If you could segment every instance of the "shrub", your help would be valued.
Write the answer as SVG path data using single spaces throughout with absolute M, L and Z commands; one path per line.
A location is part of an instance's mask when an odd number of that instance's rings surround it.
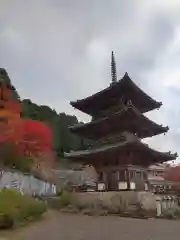
M 2 189 L 0 192 L 0 228 L 8 228 L 13 227 L 14 224 L 23 224 L 28 221 L 34 220 L 38 218 L 46 211 L 46 207 L 44 203 L 38 200 L 35 200 L 29 197 L 25 196 L 23 196 L 18 192 L 14 190 L 10 189 Z
M 62 193 L 60 197 L 60 202 L 62 207 L 66 207 L 66 206 L 70 205 L 71 201 L 71 196 L 70 192 L 69 192 L 65 190 L 63 191 L 62 192 Z

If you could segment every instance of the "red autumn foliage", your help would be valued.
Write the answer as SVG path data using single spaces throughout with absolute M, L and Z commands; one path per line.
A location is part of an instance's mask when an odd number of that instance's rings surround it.
M 17 100 L 13 99 L 12 94 L 12 90 L 8 88 L 4 85 L 1 85 L 0 88 L 0 101 L 3 106 L 4 104 L 5 109 L 7 110 L 7 109 L 11 112 L 18 111 L 19 114 L 21 111 L 21 103 Z
M 5 84 L 2 84 L 0 88 L 0 99 L 4 101 L 10 100 L 12 95 L 12 93 L 11 89 L 7 88 Z
M 13 114 L 16 113 L 20 115 L 21 111 L 21 104 L 18 102 L 8 101 L 4 103 L 5 108 L 10 109 L 11 109 L 11 111 Z
M 0 143 L 5 142 L 12 142 L 16 143 L 20 141 L 22 138 L 22 131 L 21 120 L 16 120 L 18 121 L 1 122 L 0 125 Z
M 172 181 L 180 182 L 180 166 L 176 166 L 174 167 L 168 167 L 165 172 L 165 180 Z
M 10 142 L 16 144 L 17 148 L 18 151 L 23 155 L 31 155 L 35 156 L 43 154 L 52 151 L 52 133 L 50 127 L 44 123 L 38 121 L 28 120 L 19 119 L 19 120 L 12 121 L 14 120 L 7 122 L 9 123 L 3 123 L 5 122 L 0 123 L 0 142 L 3 143 L 8 143 Z
M 35 155 L 50 151 L 52 150 L 52 133 L 50 127 L 44 123 L 38 121 L 28 120 L 22 120 L 22 131 L 23 133 L 22 140 L 20 144 L 20 149 L 24 151 L 28 151 Z
M 52 133 L 50 127 L 44 123 L 38 121 L 28 120 L 21 119 L 20 112 L 21 114 L 21 103 L 17 100 L 13 98 L 12 94 L 12 90 L 5 85 L 0 85 L 0 103 L 1 107 L 0 116 L 0 143 L 2 143 L 9 146 L 9 143 L 14 146 L 18 154 L 22 155 L 38 157 L 52 151 Z

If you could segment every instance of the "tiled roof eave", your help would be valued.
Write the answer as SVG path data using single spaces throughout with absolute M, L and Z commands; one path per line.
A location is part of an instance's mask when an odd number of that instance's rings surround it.
M 70 153 L 65 153 L 65 157 L 70 158 L 76 158 L 82 156 L 87 157 L 85 156 L 93 155 L 104 152 L 111 151 L 126 147 L 127 146 L 136 145 L 138 148 L 138 146 L 143 149 L 143 148 L 148 151 L 152 154 L 155 155 L 159 155 L 159 157 L 166 158 L 169 160 L 177 159 L 176 158 L 178 153 L 172 154 L 169 152 L 163 153 L 165 152 L 160 152 L 151 148 L 146 144 L 143 143 L 138 140 L 131 139 L 133 140 L 130 140 L 114 144 L 102 146 L 98 148 L 94 149 L 93 148 L 85 150 L 72 152 Z

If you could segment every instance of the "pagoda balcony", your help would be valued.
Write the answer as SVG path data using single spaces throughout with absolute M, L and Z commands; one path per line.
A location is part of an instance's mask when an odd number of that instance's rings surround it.
M 102 139 L 107 137 L 111 135 L 119 134 L 124 131 L 127 131 L 137 135 L 138 137 L 142 138 L 151 137 L 160 134 L 165 133 L 170 129 L 167 127 L 165 127 L 161 125 L 157 124 L 140 113 L 136 108 L 131 105 L 125 107 L 118 112 L 115 113 L 110 116 L 95 120 L 85 124 L 80 124 L 69 127 L 71 132 L 90 139 Z
M 84 144 L 82 140 L 82 145 L 80 149 L 78 149 L 79 151 L 86 150 L 91 150 L 103 147 L 110 145 L 113 145 L 121 142 L 122 144 L 125 141 L 130 140 L 130 142 L 133 138 L 133 140 L 142 141 L 137 136 L 131 133 L 125 131 L 120 134 L 112 135 L 111 135 L 98 140 L 90 140 L 90 143 L 87 145 Z
M 108 117 L 124 109 L 128 108 L 129 105 L 131 105 L 131 100 L 126 100 L 122 98 L 120 98 L 119 101 L 117 101 L 116 105 L 111 106 L 108 108 L 104 110 L 105 109 L 100 110 L 97 114 L 92 116 L 92 121 L 100 120 L 101 119 L 105 117 Z

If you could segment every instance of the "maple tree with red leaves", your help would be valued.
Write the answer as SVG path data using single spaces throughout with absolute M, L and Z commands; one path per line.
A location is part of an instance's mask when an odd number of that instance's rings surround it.
M 28 120 L 22 120 L 22 130 L 23 134 L 21 144 L 25 146 L 29 149 L 28 150 L 36 155 L 36 154 L 40 154 L 44 152 L 48 152 L 48 151 L 52 150 L 52 133 L 50 127 L 44 123 L 38 121 Z
M 21 104 L 17 99 L 13 99 L 11 95 L 11 90 L 2 84 L 0 87 L 0 105 L 2 106 L 0 114 L 1 121 L 0 122 L 0 133 L 1 153 L 4 153 L 4 159 L 6 154 L 6 162 L 10 162 L 10 158 L 24 156 L 30 157 L 37 158 L 41 157 L 41 155 L 47 152 L 52 152 L 52 135 L 50 127 L 43 123 L 38 121 L 28 120 L 21 119 L 20 112 L 21 114 Z M 14 162 L 14 160 L 11 161 Z
M 1 78 L 0 85 L 0 144 L 1 164 L 4 166 L 17 169 L 23 172 L 28 172 L 34 170 L 40 170 L 40 172 L 46 174 L 49 170 L 49 176 L 55 159 L 52 153 L 52 144 L 52 133 L 50 127 L 44 123 L 37 121 L 21 119 L 21 115 L 22 107 L 19 96 L 9 81 L 8 83 Z
M 52 149 L 52 135 L 50 127 L 45 124 L 41 122 L 30 120 L 21 120 L 20 118 L 18 122 L 2 123 L 0 125 L 0 142 L 12 142 L 16 143 L 19 147 L 19 150 L 23 153 L 30 153 L 33 155 L 37 155 L 42 153 L 51 151 Z
M 35 165 L 48 166 L 53 166 L 54 158 L 46 157 L 51 155 L 52 149 L 52 135 L 51 130 L 49 126 L 41 122 L 30 120 L 26 120 L 20 119 L 15 123 L 11 122 L 10 124 L 0 123 L 0 130 L 1 132 L 0 137 L 1 149 L 1 153 L 4 157 L 6 165 L 10 166 L 14 164 L 19 164 L 19 159 L 24 156 L 25 157 L 29 157 L 33 160 Z

